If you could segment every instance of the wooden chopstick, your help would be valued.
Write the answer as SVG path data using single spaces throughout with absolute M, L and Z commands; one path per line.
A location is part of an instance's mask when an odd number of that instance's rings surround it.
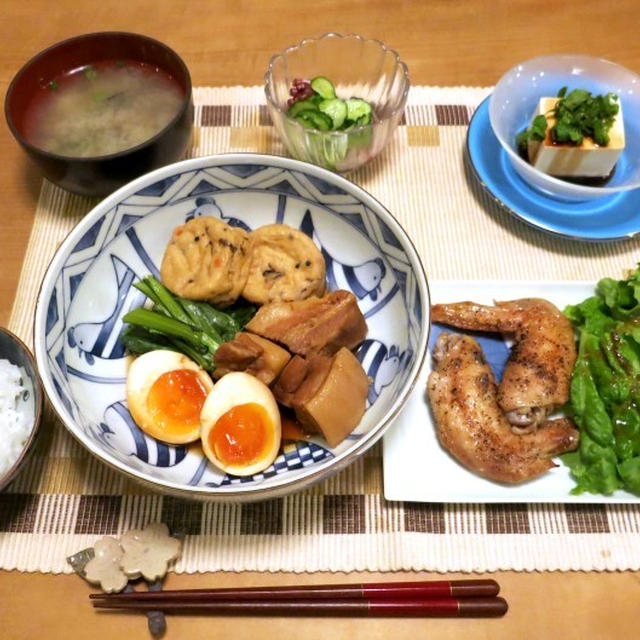
M 493 597 L 498 595 L 500 588 L 497 582 L 491 579 L 470 579 L 468 580 L 450 580 L 348 584 L 234 588 L 202 589 L 137 592 L 110 594 L 99 593 L 89 595 L 94 603 L 99 602 L 215 602 L 221 600 L 250 600 L 255 601 L 347 599 L 376 599 L 412 598 L 417 599 L 443 597 Z
M 111 600 L 111 598 L 93 599 L 94 607 L 104 610 L 111 610 L 115 609 L 145 611 L 150 609 L 173 613 L 233 615 L 333 617 L 337 616 L 344 617 L 494 617 L 504 616 L 509 606 L 502 597 L 480 597 L 445 597 L 378 599 L 351 599 L 262 600 L 171 601 L 143 600 L 137 601 Z

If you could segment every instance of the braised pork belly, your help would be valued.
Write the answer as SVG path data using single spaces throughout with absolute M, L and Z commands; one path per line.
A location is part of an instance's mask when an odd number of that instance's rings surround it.
M 342 348 L 353 349 L 362 342 L 367 332 L 366 322 L 358 306 L 356 297 L 350 292 L 343 290 L 338 290 L 323 297 L 313 297 L 300 301 L 271 303 L 261 307 L 253 318 L 246 326 L 246 330 L 281 344 L 294 354 L 305 356 L 316 354 L 332 355 Z
M 214 356 L 214 362 L 216 366 L 214 377 L 219 378 L 232 371 L 243 371 L 252 375 L 268 385 L 274 381 L 291 358 L 290 354 L 283 348 L 271 341 L 256 335 L 244 332 L 240 332 L 230 341 L 224 343 L 219 347 Z

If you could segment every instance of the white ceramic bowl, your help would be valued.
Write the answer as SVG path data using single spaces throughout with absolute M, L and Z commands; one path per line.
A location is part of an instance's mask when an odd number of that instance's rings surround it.
M 113 467 L 153 488 L 184 497 L 226 500 L 254 500 L 274 497 L 297 490 L 348 465 L 379 439 L 401 409 L 411 391 L 424 358 L 429 330 L 429 293 L 423 267 L 411 242 L 392 215 L 365 191 L 329 171 L 294 160 L 254 154 L 229 154 L 188 160 L 155 171 L 127 185 L 100 203 L 77 225 L 58 250 L 44 277 L 35 316 L 35 352 L 46 394 L 66 427 L 88 450 Z M 125 403 L 125 380 L 127 360 L 119 337 L 123 313 L 143 302 L 131 283 L 150 273 L 156 274 L 173 227 L 198 214 L 218 216 L 232 224 L 254 228 L 267 223 L 282 222 L 306 231 L 325 252 L 329 287 L 352 289 L 366 318 L 370 332 L 358 355 L 372 380 L 366 413 L 355 431 L 334 450 L 320 440 L 287 446 L 267 471 L 243 480 L 224 475 L 211 466 L 198 448 L 165 445 L 142 433 L 132 420 Z
M 609 61 L 584 55 L 552 55 L 534 58 L 515 66 L 504 74 L 495 86 L 489 102 L 489 115 L 492 128 L 517 173 L 529 184 L 547 194 L 561 199 L 581 201 L 605 196 L 640 187 L 640 75 Z M 565 181 L 548 175 L 536 169 L 517 154 L 516 135 L 530 124 L 540 98 L 544 96 L 555 96 L 564 85 L 570 90 L 579 88 L 588 90 L 595 94 L 612 92 L 618 95 L 621 102 L 625 129 L 626 147 L 618 161 L 613 177 L 603 186 L 586 186 Z
M 22 386 L 24 390 L 16 402 L 16 410 L 25 415 L 30 425 L 30 431 L 18 456 L 5 472 L 0 474 L 0 491 L 7 487 L 16 477 L 22 469 L 35 444 L 41 422 L 43 407 L 43 393 L 34 359 L 30 351 L 23 341 L 6 328 L 0 328 L 0 359 L 5 359 L 22 370 Z

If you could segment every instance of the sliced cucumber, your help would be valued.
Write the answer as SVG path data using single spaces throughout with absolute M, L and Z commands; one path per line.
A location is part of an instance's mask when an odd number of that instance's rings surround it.
M 310 99 L 306 100 L 301 100 L 296 102 L 289 107 L 287 111 L 287 115 L 294 118 L 301 112 L 307 110 L 317 110 L 317 104 Z
M 310 81 L 310 85 L 313 90 L 317 93 L 325 100 L 335 99 L 337 97 L 334 86 L 326 77 L 321 76 L 317 76 Z
M 318 105 L 318 109 L 323 113 L 327 115 L 332 119 L 333 125 L 333 129 L 339 129 L 343 124 L 347 116 L 347 107 L 344 101 L 335 97 L 334 99 L 324 100 Z
M 358 125 L 363 125 L 370 124 L 372 120 L 372 106 L 366 101 L 359 98 L 351 98 L 345 101 L 347 112 L 346 119 Z
M 307 128 L 316 129 L 322 131 L 331 131 L 333 123 L 331 118 L 327 115 L 317 110 L 302 110 L 294 119 Z

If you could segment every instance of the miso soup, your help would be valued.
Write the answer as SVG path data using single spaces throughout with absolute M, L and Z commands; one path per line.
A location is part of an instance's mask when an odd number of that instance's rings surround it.
M 62 75 L 49 83 L 42 96 L 31 108 L 26 118 L 28 125 L 25 135 L 28 141 L 43 150 L 70 157 L 92 157 L 113 154 L 136 146 L 158 133 L 178 114 L 184 99 L 184 91 L 167 73 L 151 65 L 134 61 L 117 61 L 113 60 L 83 67 L 70 73 Z

